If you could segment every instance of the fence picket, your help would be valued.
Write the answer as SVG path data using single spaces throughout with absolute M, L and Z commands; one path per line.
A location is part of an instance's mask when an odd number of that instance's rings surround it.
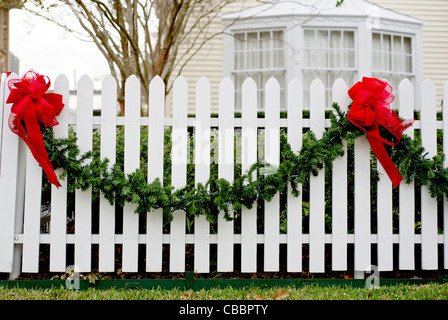
M 112 168 L 116 161 L 116 129 L 117 99 L 117 81 L 110 75 L 103 80 L 102 87 L 101 116 L 101 142 L 100 153 L 101 159 L 105 158 L 109 159 L 109 169 Z M 113 272 L 115 269 L 115 205 L 109 203 L 101 193 L 100 198 L 99 227 L 99 272 Z
M 332 174 L 332 269 L 344 271 L 347 270 L 347 217 L 348 213 L 347 174 L 347 142 L 342 140 L 344 155 L 334 160 Z M 343 79 L 338 78 L 333 85 L 332 89 L 333 97 L 333 101 L 337 103 L 342 111 L 347 112 L 348 101 L 347 86 Z
M 186 185 L 187 163 L 187 149 L 188 137 L 187 133 L 188 85 L 184 77 L 180 76 L 175 81 L 173 85 L 173 98 L 172 143 L 172 186 L 176 189 L 182 188 Z M 185 272 L 185 255 L 186 233 L 186 215 L 184 211 L 176 209 L 173 213 L 173 219 L 170 228 L 170 272 Z
M 244 81 L 242 88 L 242 156 L 241 161 L 242 173 L 245 174 L 252 164 L 256 163 L 257 159 L 257 86 L 253 79 L 249 78 Z M 257 264 L 257 207 L 256 204 L 250 208 L 242 207 L 241 212 L 241 272 L 250 273 L 256 272 Z M 256 180 L 256 171 L 253 177 Z
M 15 222 L 15 218 L 18 204 L 16 202 L 18 179 L 17 169 L 18 165 L 19 145 L 19 139 L 17 135 L 11 132 L 7 123 L 11 108 L 11 104 L 5 104 L 10 92 L 7 85 L 7 77 L 4 73 L 1 80 L 0 101 L 3 105 L 3 118 L 2 149 L 0 165 L 0 201 L 2 208 L 2 223 L 0 223 L 0 272 L 12 272 L 13 262 Z M 11 75 L 8 79 L 12 79 L 15 75 Z
M 421 191 L 421 232 L 422 242 L 421 246 L 422 252 L 422 269 L 437 269 L 438 264 L 437 260 L 437 199 L 431 197 L 427 186 L 422 186 Z M 422 145 L 428 153 L 427 157 L 430 159 L 437 154 L 437 143 L 436 139 L 437 135 L 436 124 L 436 103 L 435 99 L 436 95 L 434 83 L 427 78 L 422 84 L 421 134 Z
M 292 193 L 291 186 L 288 186 L 287 197 L 287 272 L 302 272 L 302 185 L 298 185 L 300 195 L 296 198 Z M 298 154 L 302 146 L 302 140 L 303 132 L 302 121 L 303 89 L 302 84 L 296 77 L 288 84 L 287 117 L 287 140 L 291 147 L 292 151 Z
M 148 182 L 153 182 L 157 177 L 163 184 L 164 127 L 165 103 L 165 85 L 160 77 L 156 76 L 150 83 L 149 106 L 148 152 Z M 147 272 L 162 272 L 162 251 L 163 229 L 163 208 L 158 208 L 147 214 L 147 242 L 146 246 L 147 250 L 146 269 Z
M 92 210 L 91 206 L 92 200 L 92 191 L 90 187 L 84 191 L 77 189 L 75 192 L 75 265 L 80 272 L 90 272 L 91 268 L 91 231 L 92 221 L 91 223 Z M 84 75 L 78 82 L 78 94 L 76 122 L 76 132 L 79 148 L 82 154 L 92 150 L 93 110 L 93 85 L 92 81 L 88 76 Z
M 140 162 L 140 83 L 137 77 L 133 75 L 126 80 L 125 89 L 125 125 L 124 152 L 125 156 L 124 165 L 124 174 L 130 174 L 139 168 Z M 139 215 L 134 212 L 137 208 L 137 204 L 133 203 L 125 203 L 123 210 L 123 253 L 122 272 L 138 272 L 138 246 L 139 224 Z
M 210 85 L 208 81 L 205 77 L 201 77 L 197 82 L 196 91 L 196 108 L 195 131 L 195 183 L 207 184 L 210 174 Z M 195 217 L 194 227 L 195 235 L 194 260 L 194 271 L 200 273 L 208 273 L 210 262 L 210 224 L 203 215 Z
M 5 86 L 4 84 L 6 80 L 6 74 L 1 74 L 0 77 L 1 77 L 0 86 L 0 164 L 1 165 L 2 145 L 3 143 L 3 125 L 7 126 L 7 123 L 4 117 L 6 115 L 5 110 L 5 102 L 7 98 L 5 96 Z M 0 165 L 0 171 L 1 170 L 1 166 Z M 0 172 L 1 175 L 1 171 Z
M 443 253 L 444 259 L 444 268 L 448 270 L 448 200 L 444 196 L 443 202 L 444 210 L 443 208 L 444 216 L 443 214 L 444 245 Z M 446 155 L 448 154 L 448 109 L 446 106 L 443 110 L 443 153 Z M 443 95 L 443 100 L 447 105 L 448 101 L 448 81 L 444 82 Z M 448 157 L 445 158 L 444 167 L 448 167 Z
M 370 219 L 371 211 L 370 207 L 371 203 L 370 182 L 370 146 L 366 137 L 362 136 L 355 139 L 354 146 L 354 192 L 355 196 L 354 211 L 354 232 L 355 238 L 354 249 L 355 253 L 354 258 L 354 268 L 356 277 L 361 277 L 365 271 L 370 271 L 371 264 L 370 255 L 371 251 L 370 236 L 371 232 L 370 223 Z
M 226 78 L 221 81 L 219 89 L 219 117 L 218 144 L 219 148 L 218 155 L 218 177 L 223 178 L 232 183 L 234 179 L 234 97 L 234 88 L 233 83 L 230 78 Z M 224 218 L 224 212 L 220 212 L 218 220 L 217 272 L 231 272 L 234 270 L 233 261 L 234 243 L 228 239 L 233 239 L 233 233 L 234 225 L 233 220 L 227 222 Z M 229 207 L 229 215 L 233 218 L 233 208 Z
M 310 209 L 309 231 L 310 235 L 309 254 L 310 258 L 309 263 L 310 272 L 316 273 L 325 272 L 325 251 L 324 253 L 325 245 L 325 169 L 323 168 L 319 171 L 318 176 L 310 175 L 310 201 L 309 205 Z M 325 130 L 325 89 L 324 85 L 320 79 L 316 79 L 311 83 L 310 90 L 310 130 L 313 131 L 317 139 L 321 139 Z
M 414 257 L 415 251 L 415 242 L 414 238 L 415 229 L 414 225 L 415 221 L 415 196 L 414 183 L 413 181 L 409 184 L 405 183 L 401 183 L 399 187 L 399 269 L 404 270 L 413 270 L 415 267 L 415 261 Z M 399 116 L 405 119 L 414 119 L 414 101 L 413 86 L 410 80 L 406 79 L 400 83 L 399 90 L 399 100 L 400 104 L 399 109 Z M 404 133 L 414 140 L 414 130 L 413 126 L 407 129 Z
M 50 232 L 50 272 L 64 272 L 66 269 L 66 236 L 67 214 L 67 178 L 58 180 L 61 185 L 58 189 L 56 186 L 52 186 L 51 193 L 51 209 Z M 53 127 L 54 138 L 68 138 L 69 118 L 69 83 L 67 77 L 61 74 L 55 79 L 54 89 L 55 93 L 61 94 L 63 98 L 64 107 L 61 112 L 57 117 L 58 125 Z M 55 172 L 58 176 L 63 172 L 63 169 L 56 169 Z
M 27 147 L 26 158 L 26 174 L 25 195 L 25 199 L 23 227 L 23 238 L 22 261 L 22 272 L 37 273 L 39 268 L 39 238 L 40 230 L 41 192 L 35 192 L 42 184 L 42 169 L 34 158 L 30 150 Z
M 393 270 L 393 241 L 392 243 L 393 227 L 392 225 L 393 221 L 392 211 L 393 207 L 392 198 L 392 184 L 384 169 L 378 161 L 378 171 L 380 180 L 378 181 L 377 188 L 377 228 L 378 244 L 377 248 L 378 252 L 378 271 L 389 271 Z
M 275 167 L 280 165 L 280 87 L 278 81 L 274 78 L 270 78 L 265 85 L 265 133 L 264 160 L 273 166 L 272 171 Z M 265 235 L 264 246 L 264 271 L 279 271 L 279 255 L 280 243 L 279 239 L 280 225 L 280 194 L 276 193 L 270 201 L 265 201 L 265 216 L 264 231 Z M 271 172 L 270 168 L 267 172 Z

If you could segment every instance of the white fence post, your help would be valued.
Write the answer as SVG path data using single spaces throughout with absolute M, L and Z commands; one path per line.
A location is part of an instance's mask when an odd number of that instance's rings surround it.
M 302 272 L 302 267 L 302 187 L 300 184 L 298 187 L 300 193 L 298 197 L 293 196 L 290 184 L 288 187 L 287 204 L 287 272 Z M 302 112 L 303 100 L 303 89 L 302 84 L 296 77 L 288 84 L 287 117 L 287 140 L 291 147 L 292 151 L 298 154 L 302 146 L 303 126 L 303 116 Z
M 241 132 L 242 142 L 241 165 L 243 175 L 248 171 L 252 164 L 256 163 L 257 159 L 257 86 L 253 79 L 249 78 L 243 83 L 242 90 L 242 128 Z M 255 202 L 252 208 L 242 207 L 241 212 L 241 272 L 250 273 L 256 272 L 257 266 L 257 205 Z M 256 172 L 253 172 L 253 179 L 256 180 Z
M 280 165 L 280 87 L 278 81 L 274 78 L 270 78 L 265 85 L 265 131 L 264 160 L 275 167 Z M 275 272 L 280 270 L 280 259 L 279 255 L 280 247 L 279 235 L 280 229 L 280 195 L 278 191 L 270 201 L 265 201 L 264 226 L 265 239 L 264 242 L 264 271 L 270 272 Z
M 321 273 L 325 272 L 325 251 L 324 253 L 325 245 L 325 168 L 321 168 L 317 176 L 310 175 L 310 201 L 309 205 L 310 209 L 309 229 L 310 235 L 309 252 L 310 262 L 309 271 L 315 273 Z M 320 79 L 316 79 L 311 83 L 310 90 L 310 130 L 314 132 L 316 139 L 321 139 L 325 130 L 325 89 L 324 85 Z
M 78 188 L 75 192 L 75 266 L 82 272 L 91 272 L 91 254 L 92 214 L 92 190 L 90 187 L 84 191 Z M 90 78 L 85 75 L 78 81 L 77 109 L 76 118 L 76 133 L 79 148 L 82 154 L 92 149 L 93 113 L 93 84 Z M 86 163 L 90 161 L 89 159 Z
M 111 76 L 107 76 L 103 81 L 102 85 L 101 118 L 101 144 L 100 155 L 101 159 L 105 158 L 109 159 L 109 169 L 112 168 L 116 161 L 116 135 L 117 129 L 116 125 L 117 103 L 117 81 Z M 100 272 L 113 272 L 115 268 L 115 205 L 111 204 L 105 199 L 104 195 L 100 195 L 99 230 L 99 265 L 98 267 Z
M 67 178 L 59 180 L 61 185 L 59 189 L 56 186 L 52 185 L 51 194 L 51 209 L 50 232 L 50 272 L 65 272 L 66 268 L 66 250 L 67 236 L 66 232 L 67 222 Z M 67 77 L 64 75 L 60 75 L 55 81 L 54 89 L 55 93 L 61 94 L 63 97 L 64 108 L 63 109 L 57 118 L 59 125 L 53 127 L 54 137 L 57 138 L 68 138 L 69 120 L 69 83 Z M 56 169 L 55 171 L 58 176 L 62 173 L 63 169 Z
M 371 244 L 370 240 L 371 232 L 370 220 L 371 216 L 370 169 L 370 146 L 368 140 L 364 135 L 355 139 L 354 146 L 354 193 L 355 197 L 354 206 L 354 235 L 355 239 L 354 248 L 354 266 L 355 278 L 363 278 L 366 271 L 370 271 L 371 263 Z
M 437 199 L 431 197 L 427 186 L 422 186 L 421 191 L 421 233 L 422 241 L 421 245 L 422 255 L 422 269 L 427 270 L 437 269 L 438 265 L 437 242 Z M 422 85 L 421 133 L 422 145 L 428 153 L 427 158 L 432 159 L 437 153 L 436 109 L 436 95 L 434 83 L 430 79 L 426 79 Z
M 348 186 L 347 177 L 347 142 L 342 140 L 344 155 L 334 160 L 332 172 L 332 269 L 336 271 L 343 271 L 347 270 L 347 239 L 348 197 L 347 190 Z M 338 103 L 340 110 L 346 112 L 348 104 L 347 84 L 340 78 L 338 78 L 333 85 L 332 92 L 334 102 Z
M 153 182 L 157 177 L 163 184 L 164 158 L 164 126 L 165 104 L 165 85 L 160 77 L 156 76 L 150 83 L 149 106 L 148 150 L 148 182 Z M 151 272 L 162 272 L 163 213 L 163 209 L 159 208 L 147 213 L 147 240 L 146 271 Z
M 196 98 L 195 129 L 194 134 L 195 140 L 195 184 L 199 183 L 206 184 L 210 175 L 210 84 L 205 77 L 201 77 L 198 81 L 196 87 Z M 208 273 L 210 269 L 210 223 L 206 220 L 205 216 L 196 216 L 194 223 L 195 240 L 194 249 L 194 271 L 198 273 Z
M 409 184 L 401 183 L 399 187 L 399 269 L 404 270 L 413 270 L 415 266 L 415 199 L 414 180 Z M 399 100 L 400 104 L 399 109 L 399 116 L 405 119 L 414 119 L 414 101 L 413 86 L 410 80 L 406 79 L 400 83 L 399 90 Z M 414 130 L 413 126 L 407 129 L 404 133 L 412 139 L 414 139 Z
M 139 168 L 140 162 L 140 83 L 137 77 L 133 75 L 126 80 L 125 89 L 125 115 L 124 162 L 124 174 L 130 174 Z M 138 272 L 138 246 L 139 224 L 139 216 L 134 212 L 137 208 L 137 204 L 133 203 L 125 203 L 123 210 L 123 257 L 122 272 Z
M 10 273 L 9 278 L 14 279 L 18 277 L 20 273 L 21 259 L 21 246 L 15 243 L 15 233 L 22 233 L 22 229 L 24 198 L 24 178 L 25 168 L 24 143 L 20 141 L 19 137 L 10 130 L 8 123 L 11 108 L 12 104 L 5 104 L 10 91 L 7 85 L 7 80 L 18 77 L 13 73 L 8 79 L 4 73 L 1 80 L 0 101 L 3 106 L 2 147 L 0 166 L 0 203 L 2 207 L 1 213 L 2 223 L 0 223 L 0 272 L 5 272 Z
M 184 77 L 180 76 L 175 81 L 173 87 L 173 110 L 172 139 L 172 169 L 171 173 L 172 185 L 175 190 L 182 188 L 186 185 L 187 165 L 187 153 L 188 135 L 187 135 L 188 85 Z M 173 219 L 170 228 L 170 272 L 185 272 L 185 255 L 186 233 L 186 213 L 180 209 L 173 212 Z
M 235 105 L 234 98 L 234 89 L 233 82 L 228 78 L 224 78 L 220 84 L 219 91 L 219 104 L 218 155 L 218 178 L 222 178 L 232 183 L 234 179 L 234 109 Z M 218 220 L 218 245 L 217 268 L 218 272 L 232 272 L 234 269 L 233 259 L 234 261 L 234 225 L 233 220 L 227 222 L 224 218 L 224 213 L 220 212 Z M 229 215 L 234 218 L 233 207 L 229 206 Z

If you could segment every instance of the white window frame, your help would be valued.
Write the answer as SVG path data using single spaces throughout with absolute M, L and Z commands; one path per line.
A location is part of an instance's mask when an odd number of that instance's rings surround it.
M 305 26 L 302 28 L 303 50 L 301 67 L 302 78 L 304 75 L 305 71 L 321 71 L 326 72 L 326 79 L 320 79 L 326 82 L 326 108 L 330 108 L 332 103 L 332 87 L 333 83 L 330 84 L 331 72 L 344 71 L 353 72 L 353 82 L 356 82 L 359 71 L 358 59 L 359 55 L 358 36 L 358 27 L 338 27 L 316 26 Z M 330 55 L 327 56 L 327 63 L 328 67 L 321 68 L 317 67 L 306 67 L 305 64 L 305 43 L 305 32 L 313 29 L 315 33 L 319 30 L 330 32 L 335 31 L 341 32 L 341 40 L 343 44 L 343 32 L 353 32 L 353 37 L 354 45 L 353 49 L 354 53 L 354 62 L 353 67 L 343 67 L 333 68 L 329 67 L 330 63 Z M 306 102 L 309 98 L 309 94 L 310 90 L 309 85 L 304 85 L 303 89 L 304 95 L 304 108 L 307 109 L 310 107 Z M 330 50 L 330 36 L 328 36 L 327 43 L 327 47 L 324 49 Z M 346 84 L 349 86 L 352 84 L 348 83 Z M 342 54 L 340 59 L 343 59 Z M 311 49 L 317 49 L 316 47 Z
M 264 100 L 265 83 L 260 80 L 263 73 L 283 73 L 283 87 L 281 81 L 280 84 L 281 109 L 285 108 L 286 93 L 287 69 L 287 63 L 285 59 L 286 46 L 284 44 L 282 48 L 277 50 L 282 52 L 283 67 L 273 67 L 274 58 L 274 54 L 271 54 L 277 49 L 272 46 L 268 49 L 271 51 L 270 62 L 271 68 L 259 68 L 247 69 L 247 62 L 246 58 L 242 69 L 236 69 L 235 61 L 237 52 L 248 52 L 247 49 L 239 51 L 233 46 L 232 58 L 233 60 L 233 67 L 231 72 L 231 76 L 235 84 L 235 111 L 241 111 L 241 87 L 237 87 L 236 74 L 242 74 L 246 75 L 245 79 L 251 75 L 256 74 L 258 78 L 253 80 L 257 83 L 257 111 L 265 111 Z M 247 35 L 251 33 L 257 33 L 257 42 L 260 43 L 260 34 L 264 32 L 271 32 L 271 39 L 274 32 L 282 31 L 283 37 L 282 43 L 285 43 L 285 28 L 281 27 L 274 27 L 272 28 L 262 28 L 252 29 L 234 30 L 231 35 L 234 43 L 238 34 L 245 34 L 245 39 L 247 39 Z M 264 50 L 258 46 L 258 48 L 254 51 L 260 54 Z M 261 56 L 258 56 L 260 65 Z
M 398 76 L 401 78 L 400 82 L 405 78 L 409 79 L 415 86 L 417 76 L 416 67 L 416 62 L 417 56 L 415 44 L 416 38 L 414 33 L 400 32 L 393 31 L 387 30 L 372 30 L 372 76 L 381 79 L 390 80 L 388 76 Z M 394 62 L 393 55 L 396 54 L 393 50 L 393 37 L 401 37 L 401 53 L 402 57 L 407 56 L 411 58 L 411 66 L 412 70 L 411 72 L 399 71 L 394 71 Z M 383 54 L 387 52 L 391 55 L 390 70 L 380 69 L 375 69 L 373 63 L 373 56 L 375 52 Z M 376 51 L 373 47 L 373 40 L 374 34 L 380 34 L 381 38 L 381 49 Z M 383 36 L 387 35 L 391 37 L 391 51 L 389 52 L 384 50 L 384 43 Z M 409 54 L 404 54 L 403 38 L 410 38 L 411 44 L 410 43 L 411 53 Z M 391 107 L 396 108 L 399 98 L 397 94 L 394 94 L 395 98 L 393 103 Z M 398 90 L 397 84 L 391 83 L 394 90 Z M 381 55 L 381 63 L 383 64 L 383 58 Z M 404 59 L 402 59 L 402 63 L 404 63 Z

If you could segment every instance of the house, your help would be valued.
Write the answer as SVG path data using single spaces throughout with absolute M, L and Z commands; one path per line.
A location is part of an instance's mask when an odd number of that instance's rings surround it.
M 335 79 L 342 77 L 350 87 L 364 76 L 369 76 L 388 80 L 395 90 L 402 79 L 407 78 L 418 88 L 424 79 L 429 78 L 435 82 L 439 104 L 441 100 L 444 81 L 448 80 L 448 8 L 448 2 L 443 0 L 416 0 L 411 2 L 403 0 L 375 0 L 371 1 L 357 0 L 346 0 L 338 7 L 335 0 L 283 0 L 265 1 L 248 0 L 232 2 L 223 10 L 221 19 L 209 27 L 209 32 L 223 32 L 208 43 L 194 56 L 182 70 L 182 75 L 189 81 L 190 99 L 190 112 L 194 114 L 195 82 L 203 75 L 209 79 L 212 91 L 212 109 L 217 110 L 218 85 L 223 77 L 230 77 L 234 82 L 236 93 L 236 110 L 241 107 L 241 84 L 250 75 L 258 85 L 259 111 L 264 110 L 263 84 L 271 77 L 275 77 L 279 82 L 282 92 L 282 109 L 284 105 L 287 83 L 294 77 L 300 78 L 304 86 L 304 108 L 309 103 L 308 90 L 312 79 L 321 78 L 327 90 L 326 101 L 331 106 L 331 86 Z M 419 90 L 415 90 L 415 100 L 418 106 L 420 97 Z

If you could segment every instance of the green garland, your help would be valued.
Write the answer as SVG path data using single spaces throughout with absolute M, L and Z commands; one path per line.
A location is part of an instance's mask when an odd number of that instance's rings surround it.
M 208 221 L 215 222 L 220 211 L 224 211 L 226 220 L 233 219 L 228 209 L 238 210 L 243 207 L 251 208 L 258 200 L 270 200 L 277 192 L 284 193 L 290 184 L 294 197 L 299 195 L 299 185 L 306 183 L 311 174 L 316 175 L 324 166 L 331 169 L 333 161 L 344 154 L 342 141 L 356 138 L 366 133 L 350 123 L 337 104 L 333 104 L 334 111 L 329 114 L 331 125 L 324 133 L 319 141 L 311 130 L 304 134 L 302 147 L 299 154 L 294 153 L 287 141 L 285 132 L 281 131 L 281 164 L 264 177 L 260 173 L 270 165 L 259 162 L 252 165 L 248 171 L 236 177 L 233 182 L 218 178 L 215 169 L 211 174 L 209 180 L 204 184 L 189 181 L 186 187 L 175 190 L 170 183 L 169 175 L 161 182 L 159 178 L 147 183 L 147 171 L 144 166 L 127 175 L 123 172 L 123 164 L 118 161 L 110 170 L 108 166 L 109 160 L 100 158 L 98 136 L 94 140 L 94 149 L 82 155 L 77 145 L 76 136 L 72 133 L 68 139 L 55 139 L 51 129 L 43 129 L 45 142 L 50 159 L 55 169 L 63 168 L 60 179 L 68 178 L 68 191 L 72 192 L 76 189 L 84 190 L 91 188 L 94 196 L 101 194 L 112 204 L 123 206 L 126 201 L 137 204 L 136 213 L 145 214 L 154 209 L 163 208 L 167 221 L 171 221 L 175 210 L 184 210 L 189 218 L 196 215 L 205 215 Z M 389 154 L 407 183 L 414 181 L 419 185 L 427 185 L 432 197 L 448 196 L 448 174 L 443 165 L 444 156 L 441 152 L 432 159 L 427 159 L 418 134 L 413 140 L 404 134 L 398 145 L 388 148 Z M 259 179 L 252 179 L 253 172 L 258 172 Z M 44 189 L 49 187 L 48 182 Z M 386 130 L 382 135 L 387 135 Z

